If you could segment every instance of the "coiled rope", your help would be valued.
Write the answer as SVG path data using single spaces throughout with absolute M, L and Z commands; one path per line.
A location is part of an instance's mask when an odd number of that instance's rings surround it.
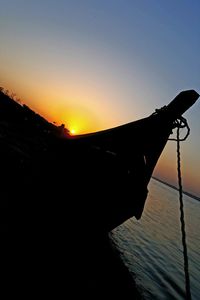
M 188 136 L 190 132 L 190 128 L 189 127 L 186 119 L 182 117 L 181 117 L 175 121 L 175 127 L 177 127 L 177 134 L 176 139 L 168 139 L 170 140 L 177 141 L 177 169 L 178 179 L 179 191 L 180 211 L 181 230 L 182 236 L 183 255 L 184 257 L 184 264 L 185 282 L 186 300 L 191 300 L 190 282 L 189 271 L 188 257 L 187 250 L 186 236 L 184 215 L 183 194 L 182 183 L 181 168 L 181 164 L 180 145 L 180 141 L 185 141 Z M 184 138 L 180 138 L 180 129 L 182 129 L 182 128 L 186 128 L 187 132 Z

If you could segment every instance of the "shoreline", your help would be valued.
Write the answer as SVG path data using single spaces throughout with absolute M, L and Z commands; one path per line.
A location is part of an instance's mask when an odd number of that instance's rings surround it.
M 179 187 L 178 189 L 177 187 L 162 180 L 154 176 L 152 176 L 153 179 L 172 188 L 177 191 L 179 191 Z M 186 191 L 183 191 L 183 195 L 184 193 L 185 195 L 190 197 L 198 201 L 200 201 L 200 197 L 197 196 Z

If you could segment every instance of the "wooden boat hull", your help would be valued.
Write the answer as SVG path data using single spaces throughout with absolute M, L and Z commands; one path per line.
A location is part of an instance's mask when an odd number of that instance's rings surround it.
M 155 166 L 172 130 L 176 126 L 175 122 L 197 99 L 199 95 L 194 91 L 186 91 L 181 93 L 165 108 L 144 119 L 111 129 L 92 134 L 73 137 L 68 136 L 60 138 L 56 128 L 27 108 L 16 103 L 7 96 L 1 94 L 1 111 L 0 118 L 3 137 L 1 141 L 1 163 L 3 176 L 2 181 L 2 197 L 12 202 L 14 207 L 19 210 L 21 214 L 18 218 L 18 223 L 22 222 L 21 226 L 27 225 L 30 230 L 40 229 L 45 231 L 49 227 L 52 231 L 61 227 L 68 228 L 76 225 L 103 233 L 108 232 L 134 215 L 137 219 L 141 217 L 148 191 L 148 184 Z

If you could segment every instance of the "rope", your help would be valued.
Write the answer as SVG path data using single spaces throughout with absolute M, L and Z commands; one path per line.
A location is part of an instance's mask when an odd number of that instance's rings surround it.
M 181 166 L 180 145 L 180 141 L 186 140 L 189 134 L 190 130 L 190 129 L 187 123 L 187 120 L 182 117 L 180 119 L 176 120 L 175 124 L 177 128 L 177 138 L 175 139 L 169 139 L 172 140 L 177 141 L 177 167 L 178 179 L 179 191 L 180 211 L 181 230 L 182 236 L 183 255 L 184 257 L 184 264 L 185 282 L 186 300 L 191 300 L 190 282 L 189 273 L 189 269 L 188 258 L 187 249 L 186 236 L 184 215 L 183 194 L 182 183 L 181 170 Z M 187 133 L 184 138 L 180 139 L 180 129 L 186 127 L 187 129 Z
M 190 133 L 190 129 L 186 119 L 182 117 L 179 117 L 179 119 L 175 120 L 174 124 L 174 128 L 177 128 L 177 138 L 170 138 L 167 140 L 176 141 L 185 141 L 189 135 Z M 181 128 L 186 128 L 187 130 L 186 135 L 182 138 L 180 138 L 179 132 Z

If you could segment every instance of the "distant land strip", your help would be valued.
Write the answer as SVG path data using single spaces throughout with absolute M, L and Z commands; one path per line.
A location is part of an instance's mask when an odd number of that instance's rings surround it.
M 162 183 L 178 191 L 180 190 L 175 186 L 168 183 L 156 177 L 152 176 L 153 179 L 157 180 L 157 181 Z M 190 193 L 186 191 L 183 191 L 184 194 L 190 197 L 195 199 L 196 200 L 200 201 L 200 197 L 197 196 Z

